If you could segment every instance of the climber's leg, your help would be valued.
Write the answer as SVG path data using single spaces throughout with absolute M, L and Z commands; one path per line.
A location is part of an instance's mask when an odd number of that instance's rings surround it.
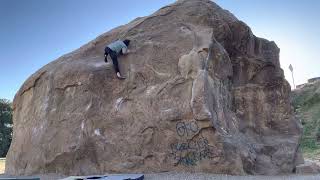
M 112 61 L 113 61 L 114 69 L 116 73 L 120 72 L 118 64 L 117 55 L 116 55 L 112 53 L 113 54 L 110 54 Z
M 121 79 L 125 79 L 125 77 L 121 76 L 118 63 L 117 57 L 116 53 L 112 51 L 110 54 L 109 54 L 113 62 L 115 72 L 116 72 L 118 78 Z

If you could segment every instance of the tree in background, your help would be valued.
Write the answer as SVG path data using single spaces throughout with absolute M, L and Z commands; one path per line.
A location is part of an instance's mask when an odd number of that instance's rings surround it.
M 0 99 L 0 157 L 5 157 L 9 149 L 12 138 L 12 125 L 13 127 L 12 120 L 12 105 L 9 100 L 4 99 Z

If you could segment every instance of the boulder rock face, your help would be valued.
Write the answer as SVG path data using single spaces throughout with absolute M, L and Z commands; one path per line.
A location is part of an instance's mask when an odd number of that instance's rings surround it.
M 150 16 L 138 18 L 127 24 L 111 30 L 73 52 L 63 56 L 40 69 L 28 79 L 17 93 L 14 100 L 14 129 L 13 140 L 6 161 L 6 173 L 18 175 L 41 173 L 58 173 L 78 175 L 106 173 L 182 171 L 187 172 L 203 172 L 233 174 L 279 174 L 292 172 L 301 161 L 299 146 L 301 131 L 301 123 L 294 118 L 289 99 L 290 87 L 285 79 L 279 63 L 279 49 L 275 43 L 254 36 L 249 27 L 228 12 L 209 0 L 181 0 L 159 10 Z M 105 45 L 119 38 L 131 39 L 130 54 L 119 57 L 120 69 L 127 78 L 123 80 L 117 79 L 111 64 L 105 64 L 103 54 Z

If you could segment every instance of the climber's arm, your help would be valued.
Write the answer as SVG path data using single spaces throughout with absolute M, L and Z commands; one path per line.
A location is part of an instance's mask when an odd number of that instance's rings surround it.
M 107 63 L 108 62 L 107 58 L 108 54 L 105 53 L 104 56 L 105 59 L 103 60 Z

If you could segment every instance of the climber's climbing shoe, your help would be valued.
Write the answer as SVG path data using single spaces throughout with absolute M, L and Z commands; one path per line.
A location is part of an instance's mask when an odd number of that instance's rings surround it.
M 125 79 L 125 77 L 121 76 L 121 75 L 118 71 L 117 75 L 118 79 Z

